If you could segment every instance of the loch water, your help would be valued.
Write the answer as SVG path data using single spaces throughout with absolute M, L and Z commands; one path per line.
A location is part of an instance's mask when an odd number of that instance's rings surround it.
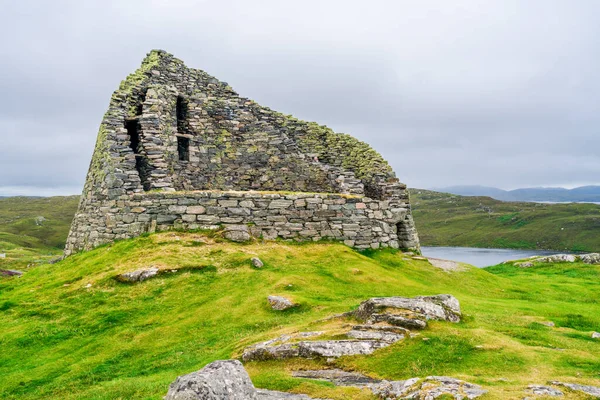
M 533 256 L 549 255 L 565 253 L 560 251 L 526 250 L 500 249 L 480 248 L 458 247 L 422 247 L 421 250 L 424 256 L 461 262 L 473 265 L 482 268 L 499 264 L 505 261 L 527 258 Z

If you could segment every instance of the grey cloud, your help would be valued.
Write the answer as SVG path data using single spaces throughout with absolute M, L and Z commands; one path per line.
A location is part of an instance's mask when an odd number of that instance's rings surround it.
M 175 0 L 89 1 L 62 0 L 51 2 L 5 2 L 0 20 L 0 194 L 30 193 L 78 193 L 83 184 L 98 127 L 112 92 L 126 75 L 136 69 L 147 51 L 162 47 L 191 65 L 230 83 L 241 94 L 274 109 L 319 122 L 369 142 L 391 162 L 401 179 L 413 187 L 428 187 L 461 184 L 485 184 L 507 188 L 534 185 L 600 184 L 599 124 L 600 79 L 597 74 L 600 28 L 596 21 L 600 5 L 594 0 L 573 2 L 532 0 L 460 1 L 378 1 L 369 3 L 354 1 L 209 1 Z

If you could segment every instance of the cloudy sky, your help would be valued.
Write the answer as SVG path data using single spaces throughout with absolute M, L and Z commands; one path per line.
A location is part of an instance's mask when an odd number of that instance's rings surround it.
M 600 183 L 600 23 L 600 2 L 596 0 L 472 0 L 390 1 L 310 0 L 295 1 L 89 0 L 64 1 L 0 0 L 0 195 L 80 194 L 98 129 L 111 94 L 126 75 L 136 69 L 149 49 L 160 48 L 173 53 L 190 67 L 202 69 L 233 86 L 242 95 L 277 110 L 326 125 L 370 143 L 390 161 L 401 180 L 414 187 L 424 188 L 471 184 L 491 185 L 507 189 L 528 186 L 572 186 Z

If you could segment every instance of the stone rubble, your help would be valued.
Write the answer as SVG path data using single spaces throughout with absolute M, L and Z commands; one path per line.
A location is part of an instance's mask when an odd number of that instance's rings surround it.
M 357 319 L 365 321 L 372 320 L 394 320 L 397 316 L 401 320 L 410 319 L 424 322 L 431 319 L 436 320 L 442 320 L 452 322 L 459 322 L 461 318 L 460 304 L 456 298 L 450 295 L 437 295 L 435 296 L 420 296 L 412 298 L 400 297 L 374 298 L 368 300 L 362 303 L 354 313 Z M 423 325 L 417 322 L 415 327 L 419 328 Z

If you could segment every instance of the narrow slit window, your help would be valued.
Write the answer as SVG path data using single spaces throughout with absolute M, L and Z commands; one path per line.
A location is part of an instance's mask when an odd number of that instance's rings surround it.
M 182 96 L 177 96 L 176 108 L 177 128 L 178 132 L 182 133 L 186 131 L 186 123 L 188 111 L 188 107 L 187 102 Z
M 140 140 L 138 124 L 139 122 L 136 118 L 131 120 L 126 120 L 125 125 L 129 137 L 130 147 L 133 151 L 133 152 L 137 154 Z
M 182 161 L 189 161 L 189 148 L 190 142 L 189 138 L 178 136 L 177 139 L 179 160 Z

